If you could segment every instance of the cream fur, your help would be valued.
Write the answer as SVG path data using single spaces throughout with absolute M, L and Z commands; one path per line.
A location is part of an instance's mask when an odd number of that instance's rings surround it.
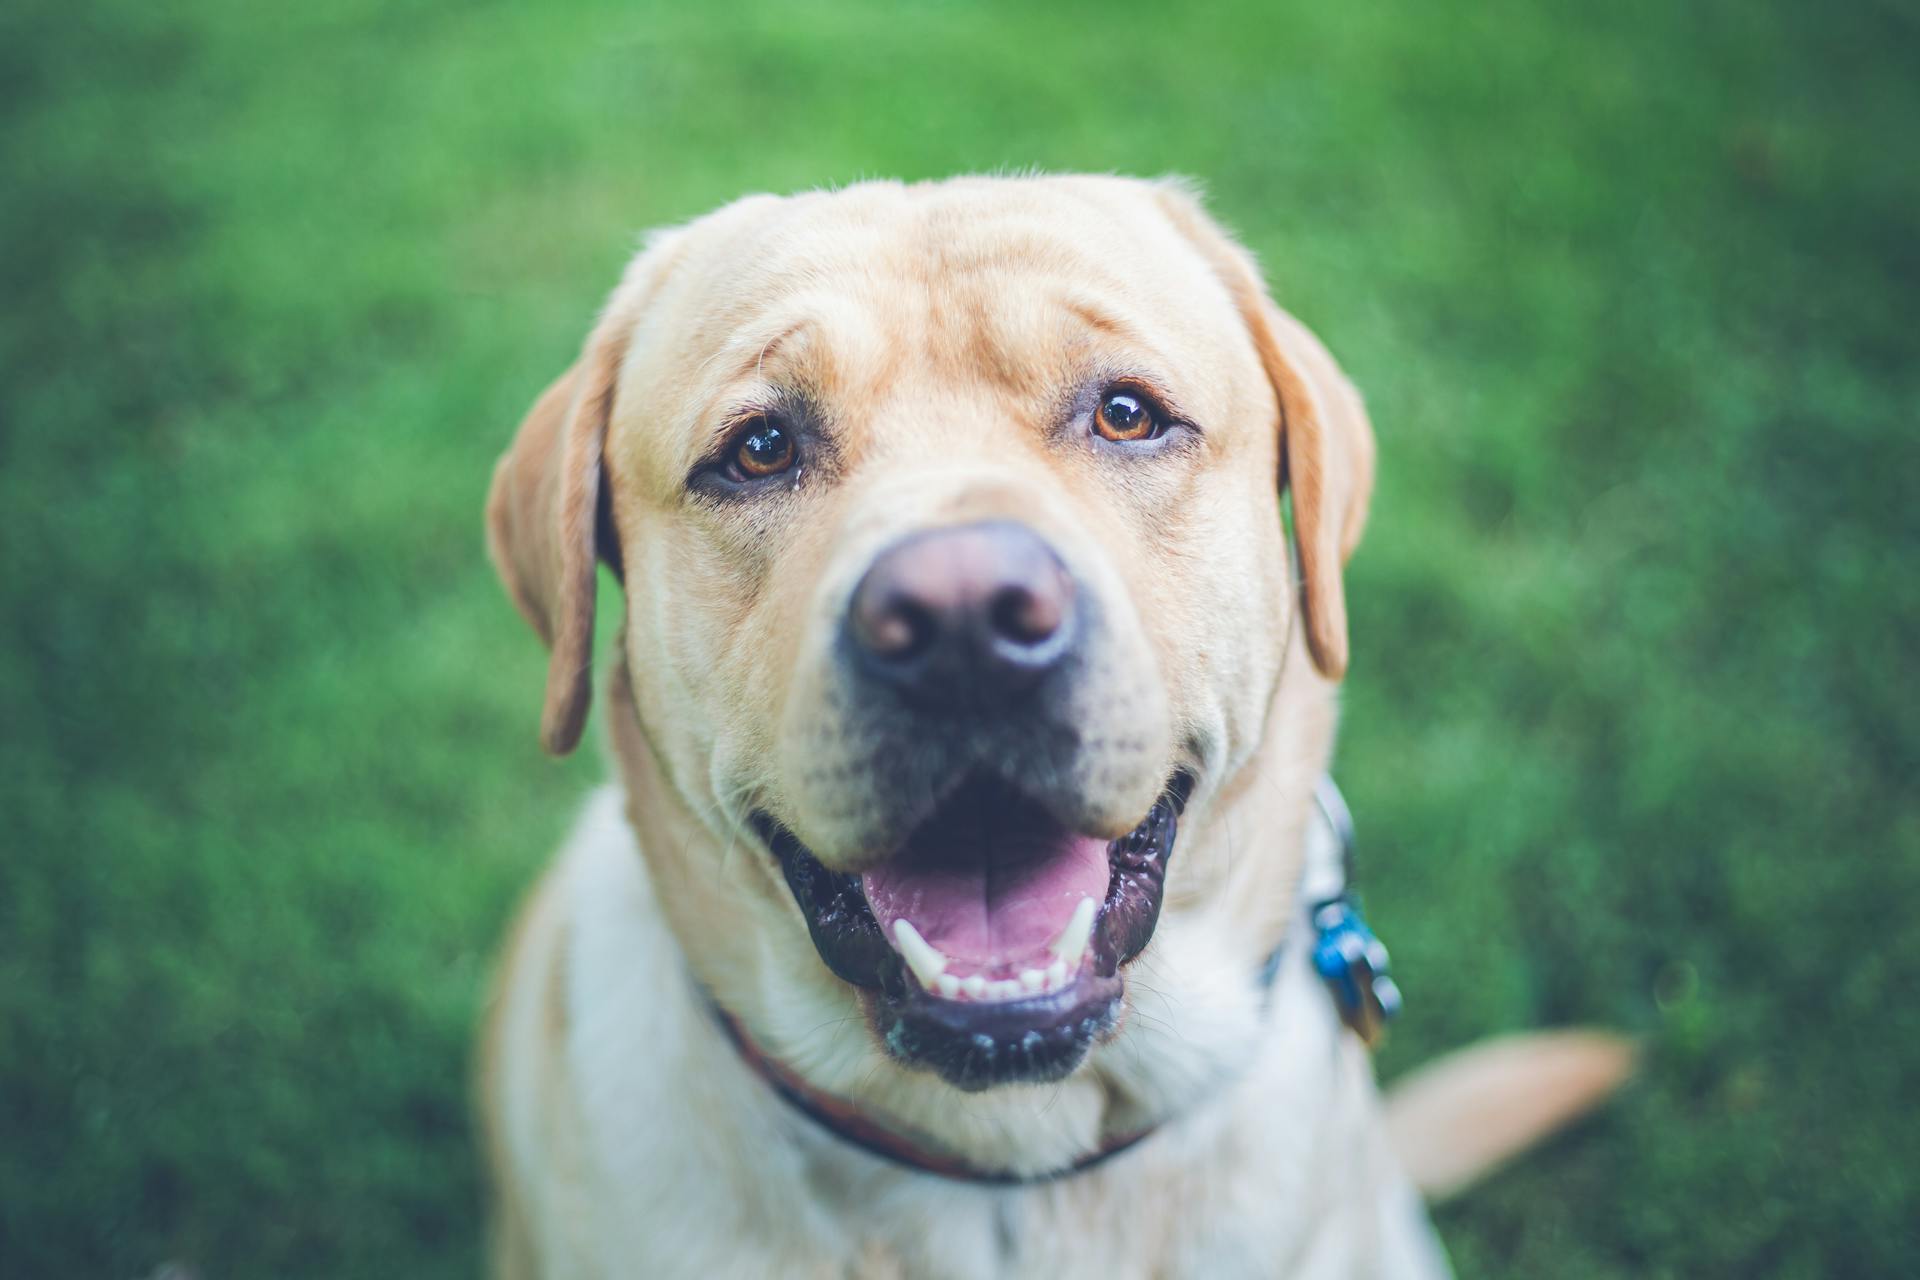
M 1164 1048 L 1207 1019 L 1151 999 L 1103 1055 L 1132 1085 L 1182 1092 L 1177 1120 L 1125 1155 L 1065 1182 L 1018 1190 L 969 1187 L 899 1169 L 838 1143 L 777 1098 L 736 1056 L 702 1006 L 669 933 L 614 787 L 595 794 L 550 878 L 494 1020 L 496 1069 L 486 1100 L 518 1211 L 499 1257 L 502 1275 L 578 1276 L 1059 1277 L 1169 1276 L 1436 1277 L 1446 1274 L 1417 1198 L 1386 1146 L 1367 1056 L 1339 1024 L 1300 947 L 1291 951 L 1243 1060 L 1223 1074 L 1200 1046 L 1169 1056 Z M 1087 1139 L 1093 1092 L 1068 1086 L 999 1099 L 1003 1123 L 1044 1148 L 1075 1151 Z M 816 1027 L 822 1060 L 856 1056 L 860 1028 Z M 1235 1002 L 1245 979 L 1223 981 L 1216 999 Z
M 596 505 L 605 502 L 628 589 L 606 702 L 618 783 L 599 794 L 522 916 L 485 1037 L 482 1103 L 494 1152 L 498 1270 L 505 1276 L 1172 1276 L 1429 1277 L 1445 1274 L 1416 1197 L 1389 1150 L 1368 1065 L 1295 948 L 1269 1001 L 1253 981 L 1262 959 L 1301 924 L 1295 896 L 1315 779 L 1328 761 L 1347 642 L 1340 570 L 1365 521 L 1374 445 L 1359 399 L 1317 340 L 1269 301 L 1251 262 L 1178 186 L 1103 177 L 872 184 L 787 199 L 752 197 L 652 241 L 625 276 L 575 365 L 537 405 L 498 472 L 489 509 L 492 550 L 513 597 L 553 649 L 543 736 L 558 751 L 577 740 L 589 698 Z M 1033 778 L 1087 833 L 1124 834 L 1179 765 L 1196 776 L 1155 937 L 1130 971 L 1123 1027 L 1063 1082 L 965 1094 L 888 1056 L 870 1028 L 860 996 L 819 963 L 789 889 L 747 819 L 767 807 L 831 866 L 855 871 L 901 832 L 917 780 L 847 705 L 828 654 L 850 587 L 879 547 L 927 524 L 988 516 L 1023 519 L 1054 544 L 1107 624 L 1086 644 L 1087 694 L 1070 712 L 1073 759 L 1039 761 Z M 702 1004 L 710 996 L 809 1083 L 979 1166 L 1037 1172 L 1067 1165 L 1117 1134 L 1160 1125 L 1147 1142 L 1098 1168 L 1054 1184 L 996 1191 L 900 1170 L 824 1135 L 741 1064 Z M 793 384 L 830 408 L 835 439 L 781 494 L 720 509 L 688 498 L 687 477 L 741 404 Z M 1135 466 L 1056 433 L 1063 391 L 1117 369 L 1156 376 L 1201 430 L 1185 452 Z M 1276 495 L 1289 480 L 1305 581 L 1292 578 Z

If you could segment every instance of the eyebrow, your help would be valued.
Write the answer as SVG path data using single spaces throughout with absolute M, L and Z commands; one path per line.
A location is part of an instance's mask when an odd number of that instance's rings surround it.
M 785 388 L 767 379 L 763 373 L 764 365 L 791 337 L 813 324 L 814 317 L 801 314 L 775 330 L 769 338 L 744 350 L 745 354 L 732 365 L 723 368 L 712 385 L 714 389 L 703 397 L 699 419 L 715 421 L 717 425 L 697 443 L 693 457 L 702 462 L 714 454 L 745 419 L 754 415 L 792 409 L 793 395 Z M 707 359 L 702 371 L 707 374 L 729 351 L 724 348 Z M 756 384 L 752 390 L 742 395 L 738 385 L 745 380 Z
M 1138 345 L 1146 345 L 1136 324 L 1105 309 L 1096 301 L 1074 292 L 1070 292 L 1059 298 L 1059 303 L 1066 311 L 1096 333 L 1113 336 Z
M 758 379 L 767 358 L 777 352 L 781 345 L 801 330 L 811 327 L 815 318 L 806 314 L 794 318 L 753 350 L 752 356 L 738 365 L 731 376 L 730 381 L 752 376 Z

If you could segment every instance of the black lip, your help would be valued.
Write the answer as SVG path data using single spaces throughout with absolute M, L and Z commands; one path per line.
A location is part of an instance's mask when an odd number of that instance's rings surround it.
M 1003 1083 L 1051 1081 L 1071 1073 L 1095 1041 L 1116 1027 L 1125 986 L 1120 969 L 1143 950 L 1155 929 L 1163 896 L 1165 871 L 1177 838 L 1177 825 L 1194 782 L 1189 772 L 1176 770 L 1160 798 L 1135 830 L 1108 845 L 1111 881 L 1095 925 L 1092 961 L 1076 980 L 1061 990 L 1028 999 L 992 1004 L 949 1001 L 930 996 L 910 978 L 903 959 L 886 941 L 855 874 L 828 869 L 794 835 L 765 812 L 754 813 L 752 823 L 779 862 L 822 961 L 838 977 L 863 991 L 872 1021 L 890 1053 L 905 1064 L 934 1071 L 956 1087 L 972 1091 Z

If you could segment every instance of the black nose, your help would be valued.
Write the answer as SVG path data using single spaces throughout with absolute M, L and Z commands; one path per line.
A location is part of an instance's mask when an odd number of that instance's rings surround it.
M 1031 690 L 1071 650 L 1076 630 L 1074 581 L 1056 553 L 1033 530 L 1013 521 L 994 521 L 931 530 L 912 535 L 879 554 L 852 595 L 846 627 L 859 668 L 925 708 L 950 709 L 986 704 Z

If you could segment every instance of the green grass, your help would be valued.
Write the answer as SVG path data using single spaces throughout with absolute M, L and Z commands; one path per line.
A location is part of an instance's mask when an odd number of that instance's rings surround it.
M 641 230 L 755 190 L 1021 166 L 1196 174 L 1370 397 L 1383 447 L 1382 487 L 1352 585 L 1356 653 L 1339 772 L 1361 819 L 1370 914 L 1393 945 L 1411 1003 L 1383 1070 L 1510 1027 L 1593 1021 L 1645 1036 L 1645 1076 L 1614 1108 L 1439 1215 L 1465 1277 L 1887 1277 L 1920 1269 L 1920 995 L 1917 514 L 1920 19 L 1904 4 L 1248 4 L 1238 10 L 823 1 L 651 12 L 632 4 L 14 4 L 0 20 L 0 976 L 0 1276 L 139 1276 L 179 1259 L 212 1276 L 461 1276 L 476 1271 L 479 1197 L 465 1097 L 470 1026 L 504 918 L 601 764 L 548 765 L 533 746 L 542 657 L 485 568 L 478 519 L 490 463 L 535 393 L 562 367 Z

